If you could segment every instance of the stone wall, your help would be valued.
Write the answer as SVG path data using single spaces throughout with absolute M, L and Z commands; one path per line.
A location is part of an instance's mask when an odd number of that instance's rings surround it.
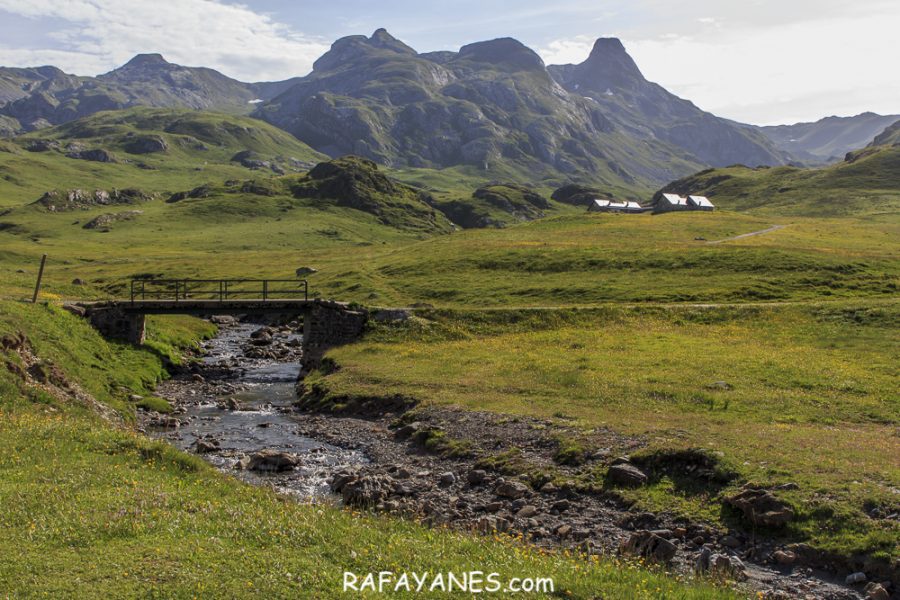
M 102 306 L 86 307 L 86 316 L 92 325 L 105 337 L 109 339 L 116 339 L 138 345 L 143 344 L 145 337 L 145 316 L 141 314 L 128 314 L 119 306 L 115 304 L 107 304 Z
M 304 374 L 318 367 L 325 352 L 331 347 L 352 342 L 361 337 L 368 319 L 368 313 L 363 310 L 351 310 L 347 304 L 327 301 L 316 301 L 304 316 L 303 349 L 303 370 Z

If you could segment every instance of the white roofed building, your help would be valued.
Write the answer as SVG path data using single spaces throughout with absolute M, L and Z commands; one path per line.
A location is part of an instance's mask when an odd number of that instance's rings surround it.
M 588 207 L 589 212 L 635 213 L 645 212 L 647 209 L 643 208 L 639 203 L 632 201 L 625 201 L 619 202 L 606 199 L 594 199 Z
M 688 200 L 690 206 L 693 210 L 712 211 L 716 208 L 705 196 L 689 195 Z
M 663 193 L 658 200 L 655 207 L 655 212 L 667 212 L 691 210 L 687 198 L 681 196 L 676 194 L 668 193 Z

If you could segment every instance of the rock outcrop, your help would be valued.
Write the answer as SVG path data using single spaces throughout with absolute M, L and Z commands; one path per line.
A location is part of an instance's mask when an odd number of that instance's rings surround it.
M 117 213 L 110 213 L 97 216 L 83 226 L 84 229 L 95 230 L 108 231 L 111 225 L 117 222 L 128 221 L 133 220 L 144 212 L 140 210 L 133 210 Z
M 748 488 L 733 496 L 726 498 L 726 503 L 742 512 L 745 518 L 754 525 L 778 528 L 788 524 L 794 517 L 794 511 L 787 503 L 779 499 L 772 493 L 764 489 Z
M 78 189 L 74 189 L 66 191 L 54 190 L 45 192 L 43 196 L 34 203 L 39 205 L 51 212 L 64 212 L 68 211 L 90 209 L 98 206 L 125 205 L 135 204 L 152 200 L 154 196 L 137 189 L 129 188 L 119 190 L 115 188 L 111 191 L 101 190 L 90 191 Z

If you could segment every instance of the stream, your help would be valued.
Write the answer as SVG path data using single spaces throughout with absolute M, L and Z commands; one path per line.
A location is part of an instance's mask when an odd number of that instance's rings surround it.
M 366 463 L 365 457 L 359 452 L 324 443 L 298 433 L 299 423 L 304 417 L 295 413 L 291 406 L 296 399 L 295 385 L 299 374 L 299 335 L 284 329 L 272 329 L 271 343 L 264 346 L 253 345 L 251 335 L 260 330 L 261 325 L 238 323 L 221 327 L 219 335 L 204 344 L 205 354 L 195 373 L 178 376 L 159 385 L 158 394 L 174 403 L 173 417 L 151 418 L 144 424 L 151 435 L 166 440 L 182 450 L 201 453 L 202 457 L 221 470 L 254 484 L 270 485 L 279 491 L 307 500 L 332 501 L 337 498 L 330 493 L 328 479 L 336 470 Z M 262 450 L 287 453 L 296 456 L 300 465 L 285 471 L 257 471 L 241 468 L 240 462 Z
M 576 476 L 578 469 L 555 465 L 553 437 L 565 426 L 533 418 L 507 419 L 501 415 L 439 407 L 417 410 L 417 420 L 393 431 L 388 426 L 396 417 L 391 411 L 375 417 L 309 415 L 295 410 L 296 384 L 300 368 L 300 337 L 292 327 L 266 327 L 226 320 L 217 337 L 205 343 L 203 359 L 159 386 L 158 393 L 175 406 L 171 415 L 142 411 L 140 421 L 144 431 L 181 449 L 198 454 L 220 470 L 253 484 L 269 486 L 301 501 L 341 503 L 412 517 L 437 525 L 450 525 L 469 531 L 520 533 L 536 546 L 586 549 L 611 556 L 651 534 L 668 540 L 667 568 L 686 575 L 699 569 L 745 580 L 740 589 L 764 594 L 768 598 L 820 598 L 830 600 L 858 600 L 863 592 L 841 584 L 844 576 L 822 570 L 820 565 L 780 564 L 772 558 L 775 550 L 786 548 L 778 539 L 757 538 L 739 530 L 726 530 L 664 513 L 645 513 L 606 497 L 548 483 L 536 490 L 512 478 L 481 469 L 477 459 L 514 450 L 538 465 L 554 465 L 563 475 Z M 436 430 L 471 444 L 472 454 L 448 458 L 421 449 L 411 438 L 418 430 Z M 604 429 L 592 432 L 591 445 L 610 449 L 613 456 L 632 452 L 641 441 Z

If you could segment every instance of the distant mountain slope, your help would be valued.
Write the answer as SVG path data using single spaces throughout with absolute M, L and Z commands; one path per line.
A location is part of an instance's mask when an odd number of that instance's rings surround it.
M 842 159 L 848 152 L 865 147 L 872 139 L 886 128 L 900 119 L 900 115 L 880 115 L 869 112 L 851 117 L 827 117 L 813 123 L 800 123 L 792 125 L 769 126 L 757 128 L 781 149 L 803 159 L 816 162 L 831 162 Z
M 236 114 L 248 114 L 254 107 L 253 101 L 271 98 L 293 84 L 294 80 L 253 84 L 240 82 L 209 68 L 187 67 L 169 63 L 159 54 L 140 54 L 121 67 L 97 77 L 78 77 L 66 74 L 52 67 L 42 67 L 35 69 L 0 69 L 0 99 L 6 98 L 8 103 L 0 108 L 0 114 L 16 119 L 26 132 L 68 122 L 106 110 L 116 110 L 136 106 L 169 107 L 212 110 Z
M 895 145 L 900 144 L 900 119 L 888 127 L 882 132 L 876 136 L 869 146 L 890 145 Z
M 786 215 L 831 217 L 887 214 L 900 215 L 900 129 L 895 129 L 882 139 L 889 144 L 868 147 L 848 154 L 844 161 L 822 168 L 806 168 L 790 167 L 760 168 L 732 167 L 706 170 L 671 183 L 657 193 L 667 192 L 707 195 L 720 208 Z
M 15 140 L 33 151 L 49 148 L 63 151 L 70 146 L 98 148 L 111 152 L 144 159 L 156 154 L 187 152 L 200 156 L 218 156 L 223 153 L 230 157 L 240 151 L 270 158 L 281 157 L 286 161 L 294 160 L 310 166 L 325 157 L 287 133 L 266 123 L 248 117 L 182 109 L 164 109 L 140 107 L 124 110 L 103 112 L 52 128 L 29 134 Z
M 78 86 L 85 78 L 67 74 L 55 67 L 49 66 L 31 68 L 18 68 L 0 67 L 0 106 L 25 97 L 33 93 L 42 91 L 51 93 L 61 90 Z
M 0 143 L 0 208 L 31 202 L 50 191 L 138 188 L 145 192 L 163 194 L 191 188 L 209 181 L 269 180 L 284 174 L 303 173 L 326 158 L 284 131 L 250 117 L 183 109 L 137 108 L 104 112 L 66 124 L 33 132 Z
M 696 161 L 713 166 L 722 166 L 738 163 L 752 166 L 785 164 L 790 157 L 776 149 L 769 140 L 753 130 L 703 111 L 690 102 L 677 97 L 657 84 L 647 81 L 620 41 L 614 38 L 602 38 L 597 40 L 590 55 L 582 64 L 574 65 L 548 66 L 549 73 L 569 92 L 590 98 L 606 117 L 619 128 L 640 139 L 647 140 L 661 140 L 687 151 Z
M 370 37 L 352 36 L 339 40 L 315 63 L 313 72 L 284 93 L 259 108 L 255 115 L 291 132 L 314 147 L 333 156 L 354 152 L 391 166 L 434 167 L 473 165 L 488 170 L 511 165 L 526 175 L 557 175 L 607 182 L 634 189 L 685 172 L 701 163 L 681 149 L 655 139 L 636 139 L 610 121 L 595 103 L 567 92 L 552 79 L 538 55 L 514 39 L 507 38 L 471 44 L 456 52 L 420 54 L 381 29 Z

